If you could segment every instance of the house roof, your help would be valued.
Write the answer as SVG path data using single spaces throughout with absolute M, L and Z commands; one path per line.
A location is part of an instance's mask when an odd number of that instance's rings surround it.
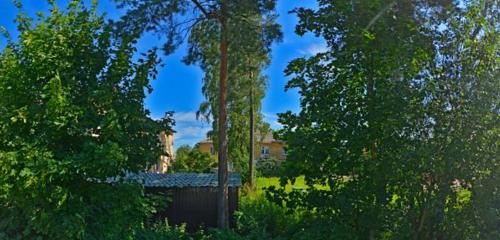
M 127 177 L 131 180 L 136 180 L 142 183 L 146 187 L 154 187 L 175 188 L 198 187 L 214 187 L 218 186 L 217 174 L 213 173 L 171 173 L 167 174 L 159 173 L 148 173 L 142 173 L 134 174 Z M 241 186 L 241 176 L 236 173 L 229 173 L 228 178 L 228 183 L 229 187 Z
M 274 139 L 273 134 L 272 132 L 269 132 L 264 135 L 264 137 L 259 133 L 261 132 L 256 132 L 256 136 L 255 137 L 257 142 L 264 143 L 271 143 L 276 142 L 283 143 L 284 141 L 278 139 Z M 197 143 L 213 143 L 212 139 L 210 139 L 208 138 Z
M 256 136 L 257 141 L 263 140 L 260 142 L 265 143 L 280 142 L 282 141 L 278 140 L 274 139 L 272 132 L 269 132 L 264 135 L 264 137 L 263 138 L 260 132 L 258 132 L 257 131 Z

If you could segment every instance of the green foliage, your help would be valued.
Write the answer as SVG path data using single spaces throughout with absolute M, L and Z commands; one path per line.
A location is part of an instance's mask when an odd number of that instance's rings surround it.
M 295 209 L 291 210 L 278 205 L 268 200 L 262 195 L 255 197 L 249 197 L 253 194 L 242 196 L 240 207 L 240 211 L 236 213 L 237 221 L 237 225 L 236 232 L 245 239 L 274 239 L 278 240 L 285 239 L 301 239 L 305 240 L 312 239 L 350 239 L 349 236 L 339 234 L 335 226 L 330 224 L 332 222 L 328 219 L 316 214 L 311 214 L 300 209 Z
M 162 219 L 167 210 L 169 205 L 172 203 L 173 197 L 171 192 L 157 191 L 145 191 L 144 196 L 146 202 L 151 209 L 151 214 L 145 222 L 146 228 L 156 227 L 157 222 Z
M 189 240 L 193 239 L 191 235 L 186 231 L 185 225 L 177 226 L 170 226 L 166 220 L 163 222 L 159 222 L 154 225 L 150 229 L 138 231 L 136 238 L 138 240 L 153 240 L 168 239 Z
M 201 152 L 197 147 L 192 148 L 188 145 L 183 145 L 177 149 L 174 163 L 172 169 L 175 172 L 209 172 L 217 166 L 217 160 L 213 156 L 208 153 Z
M 278 160 L 273 158 L 270 158 L 266 159 L 260 159 L 257 165 L 257 173 L 259 176 L 268 177 L 275 177 L 280 176 L 281 163 L 282 162 Z
M 111 26 L 104 23 L 104 18 L 97 15 L 95 4 L 89 10 L 79 1 L 70 1 L 67 10 L 61 10 L 54 3 L 47 17 L 40 16 L 35 20 L 21 13 L 17 19 L 19 34 L 18 42 L 11 40 L 0 56 L 0 239 L 130 239 L 136 229 L 141 228 L 142 220 L 151 209 L 143 199 L 141 186 L 125 183 L 109 184 L 105 182 L 107 178 L 144 170 L 161 155 L 158 133 L 169 128 L 171 121 L 169 117 L 157 122 L 150 119 L 144 105 L 145 89 L 151 90 L 148 80 L 156 76 L 155 66 L 158 62 L 155 51 L 150 51 L 137 61 L 132 60 L 136 50 L 133 46 L 138 35 L 125 34 L 118 38 L 113 38 Z
M 289 63 L 286 73 L 293 76 L 287 88 L 298 88 L 301 95 L 301 111 L 296 114 L 289 112 L 279 115 L 284 128 L 280 133 L 289 146 L 282 184 L 303 174 L 308 185 L 327 184 L 329 189 L 310 189 L 304 194 L 279 190 L 274 191 L 273 199 L 290 207 L 301 206 L 325 219 L 325 224 L 333 225 L 336 239 L 467 239 L 492 238 L 497 232 L 500 215 L 498 209 L 498 187 L 492 187 L 492 181 L 498 181 L 499 149 L 499 98 L 498 43 L 499 39 L 498 16 L 498 4 L 490 1 L 465 1 L 461 3 L 444 1 L 319 1 L 319 9 L 299 9 L 295 11 L 300 19 L 296 32 L 301 35 L 310 32 L 323 37 L 328 44 L 329 50 L 309 58 L 299 58 Z M 470 197 L 464 197 L 465 191 L 470 192 Z
M 233 163 L 235 171 L 242 173 L 243 178 L 247 178 L 250 137 L 250 113 L 252 104 L 257 126 L 262 126 L 263 122 L 261 113 L 261 102 L 264 97 L 267 84 L 267 77 L 261 72 L 270 64 L 270 45 L 275 41 L 279 41 L 282 36 L 279 25 L 275 22 L 277 16 L 274 10 L 274 2 L 264 11 L 256 11 L 256 7 L 261 4 L 260 1 L 231 1 L 230 7 L 236 16 L 240 14 L 245 17 L 233 17 L 227 27 L 229 41 L 228 100 L 228 151 L 229 161 Z M 202 91 L 207 101 L 201 104 L 198 115 L 208 121 L 212 120 L 213 132 L 218 132 L 218 115 L 219 93 L 218 73 L 219 55 L 219 40 L 221 35 L 220 28 L 214 28 L 212 22 L 207 21 L 194 27 L 188 40 L 190 46 L 188 54 L 184 60 L 188 64 L 198 63 L 205 72 Z M 214 140 L 214 147 L 218 147 L 218 136 L 213 133 L 210 137 Z M 241 9 L 246 5 L 249 9 Z
M 198 116 L 212 123 L 213 133 L 218 133 L 220 58 L 220 41 L 223 34 L 229 41 L 228 52 L 228 94 L 227 98 L 228 120 L 228 159 L 233 165 L 235 170 L 241 173 L 244 178 L 247 176 L 250 138 L 249 134 L 250 128 L 249 118 L 250 114 L 250 107 L 252 103 L 255 113 L 257 126 L 262 125 L 261 104 L 267 85 L 267 77 L 261 72 L 270 64 L 271 43 L 281 40 L 282 36 L 280 26 L 276 21 L 275 0 L 203 1 L 202 5 L 205 7 L 210 17 L 205 16 L 191 1 L 185 0 L 168 1 L 116 0 L 123 7 L 131 7 L 119 26 L 124 31 L 130 31 L 138 28 L 142 31 L 148 31 L 166 33 L 166 39 L 164 47 L 165 53 L 169 54 L 180 43 L 184 36 L 188 36 L 188 53 L 183 62 L 189 64 L 198 64 L 204 72 L 202 92 L 207 101 L 202 103 L 199 108 Z M 223 33 L 218 18 L 212 15 L 220 15 L 218 11 L 223 3 L 227 14 L 227 25 Z M 218 134 L 211 134 L 216 150 L 218 150 Z
M 298 221 L 298 217 L 299 216 L 287 213 L 287 209 L 268 201 L 263 196 L 259 196 L 255 198 L 247 198 L 243 197 L 240 206 L 240 210 L 236 213 L 237 223 L 236 231 L 243 236 L 247 237 L 247 239 L 273 239 L 277 237 L 286 237 L 289 230 L 294 228 Z
M 200 230 L 196 232 L 192 233 L 187 232 L 185 225 L 175 226 L 170 226 L 167 221 L 166 221 L 155 224 L 151 229 L 143 230 L 139 231 L 137 235 L 136 234 L 136 239 L 141 240 L 161 240 L 165 239 L 188 240 L 235 240 L 246 239 L 235 232 L 229 229 L 224 229 L 220 230 L 218 229 Z
M 201 234 L 201 238 L 199 233 L 195 236 L 199 237 L 194 239 L 198 239 L 217 240 L 240 240 L 249 239 L 246 237 L 241 235 L 234 231 L 230 229 L 210 229 L 207 233 L 209 234 L 205 235 Z
M 175 226 L 170 226 L 166 220 L 155 223 L 152 227 L 137 232 L 136 239 L 181 239 L 190 240 L 194 239 L 209 240 L 234 240 L 247 239 L 251 240 L 270 239 L 282 240 L 287 239 L 319 239 L 342 238 L 340 235 L 331 235 L 336 233 L 331 226 L 326 224 L 328 220 L 303 211 L 297 210 L 292 211 L 267 200 L 261 192 L 255 192 L 248 190 L 250 192 L 242 192 L 239 210 L 235 213 L 236 221 L 236 227 L 233 229 L 214 229 L 202 230 L 192 233 L 187 232 L 185 225 Z M 265 179 L 261 178 L 256 183 L 258 188 L 279 184 L 278 179 Z M 302 186 L 303 183 L 295 183 Z

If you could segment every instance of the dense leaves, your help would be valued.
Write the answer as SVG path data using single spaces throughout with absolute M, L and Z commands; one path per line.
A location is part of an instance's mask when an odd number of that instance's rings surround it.
M 108 182 L 108 178 L 147 169 L 161 156 L 158 134 L 172 125 L 170 115 L 153 122 L 144 106 L 145 90 L 152 91 L 148 80 L 156 77 L 157 56 L 154 49 L 138 57 L 134 44 L 142 32 L 151 31 L 166 35 L 164 51 L 169 54 L 187 35 L 189 50 L 184 62 L 200 65 L 205 74 L 203 92 L 207 100 L 200 108 L 200 113 L 214 119 L 214 131 L 222 130 L 215 140 L 227 133 L 216 123 L 226 115 L 222 108 L 228 108 L 229 159 L 243 172 L 249 143 L 248 118 L 251 105 L 258 113 L 267 81 L 261 72 L 269 63 L 270 45 L 281 37 L 273 0 L 251 1 L 119 0 L 128 11 L 120 23 L 106 23 L 93 6 L 89 10 L 76 0 L 64 11 L 53 5 L 47 18 L 40 14 L 36 20 L 22 14 L 17 17 L 19 40 L 10 39 L 4 29 L 0 30 L 10 41 L 0 54 L 0 239 L 364 239 L 497 239 L 500 234 L 500 140 L 499 7 L 497 2 L 481 0 L 458 1 L 392 0 L 353 1 L 318 0 L 319 8 L 293 10 L 300 20 L 295 31 L 300 35 L 311 33 L 326 40 L 328 51 L 290 62 L 285 72 L 292 78 L 286 88 L 298 88 L 301 96 L 300 113 L 281 113 L 280 120 L 284 127 L 279 133 L 288 145 L 287 160 L 283 165 L 282 188 L 274 188 L 265 194 L 273 203 L 260 199 L 242 202 L 236 230 L 212 230 L 189 234 L 182 228 L 143 220 L 154 208 L 165 209 L 169 196 L 152 196 L 145 201 L 141 187 L 130 183 Z M 214 164 L 213 157 L 182 146 L 177 153 L 176 171 L 208 171 Z M 228 189 L 222 183 L 219 192 L 219 226 L 226 226 L 223 199 Z M 303 175 L 309 188 L 287 190 L 285 184 Z M 219 99 L 224 90 L 220 83 L 229 83 L 227 102 Z
M 127 239 L 139 228 L 148 208 L 141 197 L 142 191 L 140 187 L 130 184 L 109 184 L 105 182 L 106 178 L 143 170 L 158 159 L 161 153 L 158 137 L 159 131 L 168 129 L 171 122 L 168 117 L 157 122 L 150 119 L 144 105 L 145 89 L 151 90 L 148 80 L 156 76 L 155 66 L 158 62 L 155 51 L 150 51 L 137 61 L 132 60 L 136 51 L 133 45 L 138 35 L 125 35 L 117 39 L 112 38 L 111 28 L 96 12 L 96 5 L 89 10 L 79 1 L 72 1 L 65 12 L 53 4 L 48 17 L 40 15 L 36 21 L 21 13 L 17 19 L 19 34 L 18 41 L 10 40 L 0 57 L 0 239 Z
M 310 190 L 305 194 L 286 193 L 282 190 L 274 191 L 273 199 L 291 206 L 301 206 L 328 219 L 332 238 L 367 239 L 433 239 L 496 238 L 500 216 L 498 210 L 498 181 L 499 155 L 499 100 L 498 44 L 499 38 L 498 5 L 490 1 L 465 1 L 458 3 L 443 1 L 319 1 L 319 9 L 299 9 L 295 11 L 301 20 L 296 30 L 298 34 L 313 33 L 324 38 L 330 50 L 309 58 L 299 58 L 289 64 L 286 73 L 293 76 L 288 88 L 298 88 L 301 95 L 301 111 L 296 114 L 289 112 L 280 115 L 280 122 L 285 126 L 281 133 L 289 147 L 283 182 L 304 174 L 309 185 L 326 184 L 330 190 Z
M 257 164 L 257 173 L 259 176 L 268 177 L 279 177 L 280 175 L 281 164 L 282 160 L 278 160 L 274 158 L 268 158 L 264 159 L 261 159 Z
M 192 148 L 188 145 L 183 145 L 176 150 L 175 161 L 173 165 L 172 171 L 177 172 L 209 172 L 217 166 L 217 160 L 213 156 L 208 153 L 201 152 L 197 147 Z

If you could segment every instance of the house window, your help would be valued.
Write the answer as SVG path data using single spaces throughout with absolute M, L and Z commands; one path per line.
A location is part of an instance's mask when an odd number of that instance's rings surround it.
M 212 147 L 211 145 L 210 150 L 211 155 L 215 155 L 215 150 L 213 146 Z
M 269 156 L 270 151 L 268 146 L 262 146 L 261 149 L 261 157 L 268 158 L 266 157 L 270 157 Z

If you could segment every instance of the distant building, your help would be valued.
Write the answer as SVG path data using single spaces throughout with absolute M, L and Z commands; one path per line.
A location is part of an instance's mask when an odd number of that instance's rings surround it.
M 151 167 L 150 172 L 163 173 L 167 172 L 168 168 L 170 167 L 173 162 L 174 156 L 173 139 L 174 135 L 174 131 L 167 132 L 163 131 L 160 134 L 160 140 L 162 147 L 163 153 L 162 155 L 156 164 Z
M 286 155 L 285 142 L 281 140 L 274 139 L 272 133 L 270 132 L 263 137 L 258 133 L 256 134 L 255 145 L 255 153 L 254 151 L 255 160 L 259 160 L 273 158 L 277 160 L 286 160 Z M 212 139 L 207 139 L 197 143 L 198 149 L 202 152 L 210 153 L 212 155 L 217 155 L 213 143 Z
M 197 148 L 202 152 L 206 153 L 210 153 L 212 155 L 217 155 L 217 154 L 213 145 L 213 141 L 210 139 L 206 139 L 202 141 L 201 141 L 196 144 Z

